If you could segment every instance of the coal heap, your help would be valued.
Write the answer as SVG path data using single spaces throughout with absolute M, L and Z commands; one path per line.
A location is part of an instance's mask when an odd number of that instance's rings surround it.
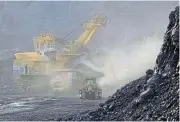
M 174 11 L 171 12 L 169 16 L 169 24 L 166 32 L 164 38 L 164 42 L 162 46 L 161 50 L 157 58 L 156 63 L 154 70 L 150 69 L 146 71 L 146 75 L 138 79 L 133 81 L 117 91 L 117 92 L 110 97 L 106 102 L 99 105 L 99 108 L 93 111 L 89 111 L 76 115 L 70 116 L 72 117 L 61 118 L 58 120 L 73 120 L 78 121 L 82 120 L 91 121 L 112 121 L 110 120 L 119 121 L 136 121 L 140 120 L 149 121 L 158 121 L 156 120 L 165 121 L 179 121 L 179 6 L 177 6 Z
M 8 58 L 4 60 L 1 59 L 0 62 L 0 96 L 3 95 L 1 96 L 8 95 L 17 94 L 21 92 L 23 92 L 21 88 L 19 87 L 21 86 L 16 86 L 18 85 L 14 83 L 12 79 L 13 79 L 12 76 L 13 76 L 12 72 L 13 62 L 14 58 L 12 57 L 13 58 Z

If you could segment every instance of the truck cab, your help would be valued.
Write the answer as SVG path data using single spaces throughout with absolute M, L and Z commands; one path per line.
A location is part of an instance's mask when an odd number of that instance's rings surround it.
M 102 99 L 102 91 L 100 87 L 98 85 L 96 81 L 96 78 L 87 78 L 84 82 L 84 87 L 83 88 L 79 90 L 79 94 L 81 99 L 89 99 L 93 100 L 98 99 Z

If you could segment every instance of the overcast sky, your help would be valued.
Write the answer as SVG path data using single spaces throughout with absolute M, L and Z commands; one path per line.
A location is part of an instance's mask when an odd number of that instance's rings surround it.
M 154 35 L 153 33 L 159 36 L 159 37 L 163 37 L 166 30 L 167 25 L 169 21 L 168 17 L 170 12 L 178 5 L 178 2 L 158 2 L 154 1 L 150 2 L 92 2 L 56 2 L 2 2 L 1 0 L 0 5 L 0 50 L 15 48 L 19 48 L 23 50 L 32 50 L 32 40 L 33 36 L 36 36 L 43 32 L 49 31 L 56 36 L 61 38 L 65 38 L 69 40 L 74 40 L 83 32 L 82 28 L 82 24 L 90 20 L 93 15 L 97 13 L 104 13 L 108 18 L 108 23 L 106 27 L 97 30 L 97 31 L 89 43 L 89 46 L 102 46 L 112 48 L 121 41 L 127 44 L 141 40 L 141 38 Z M 70 36 L 69 33 L 73 33 Z

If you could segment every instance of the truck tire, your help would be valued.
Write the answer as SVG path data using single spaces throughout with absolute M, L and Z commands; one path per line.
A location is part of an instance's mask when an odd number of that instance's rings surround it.
M 86 90 L 84 89 L 82 89 L 82 91 L 80 99 L 86 99 Z

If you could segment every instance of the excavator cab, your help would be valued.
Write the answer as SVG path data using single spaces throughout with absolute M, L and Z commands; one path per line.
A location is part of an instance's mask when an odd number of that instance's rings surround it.
M 88 100 L 102 99 L 102 91 L 98 85 L 96 81 L 96 78 L 89 78 L 85 80 L 84 83 L 84 87 L 83 88 L 79 90 L 80 99 L 90 99 Z

